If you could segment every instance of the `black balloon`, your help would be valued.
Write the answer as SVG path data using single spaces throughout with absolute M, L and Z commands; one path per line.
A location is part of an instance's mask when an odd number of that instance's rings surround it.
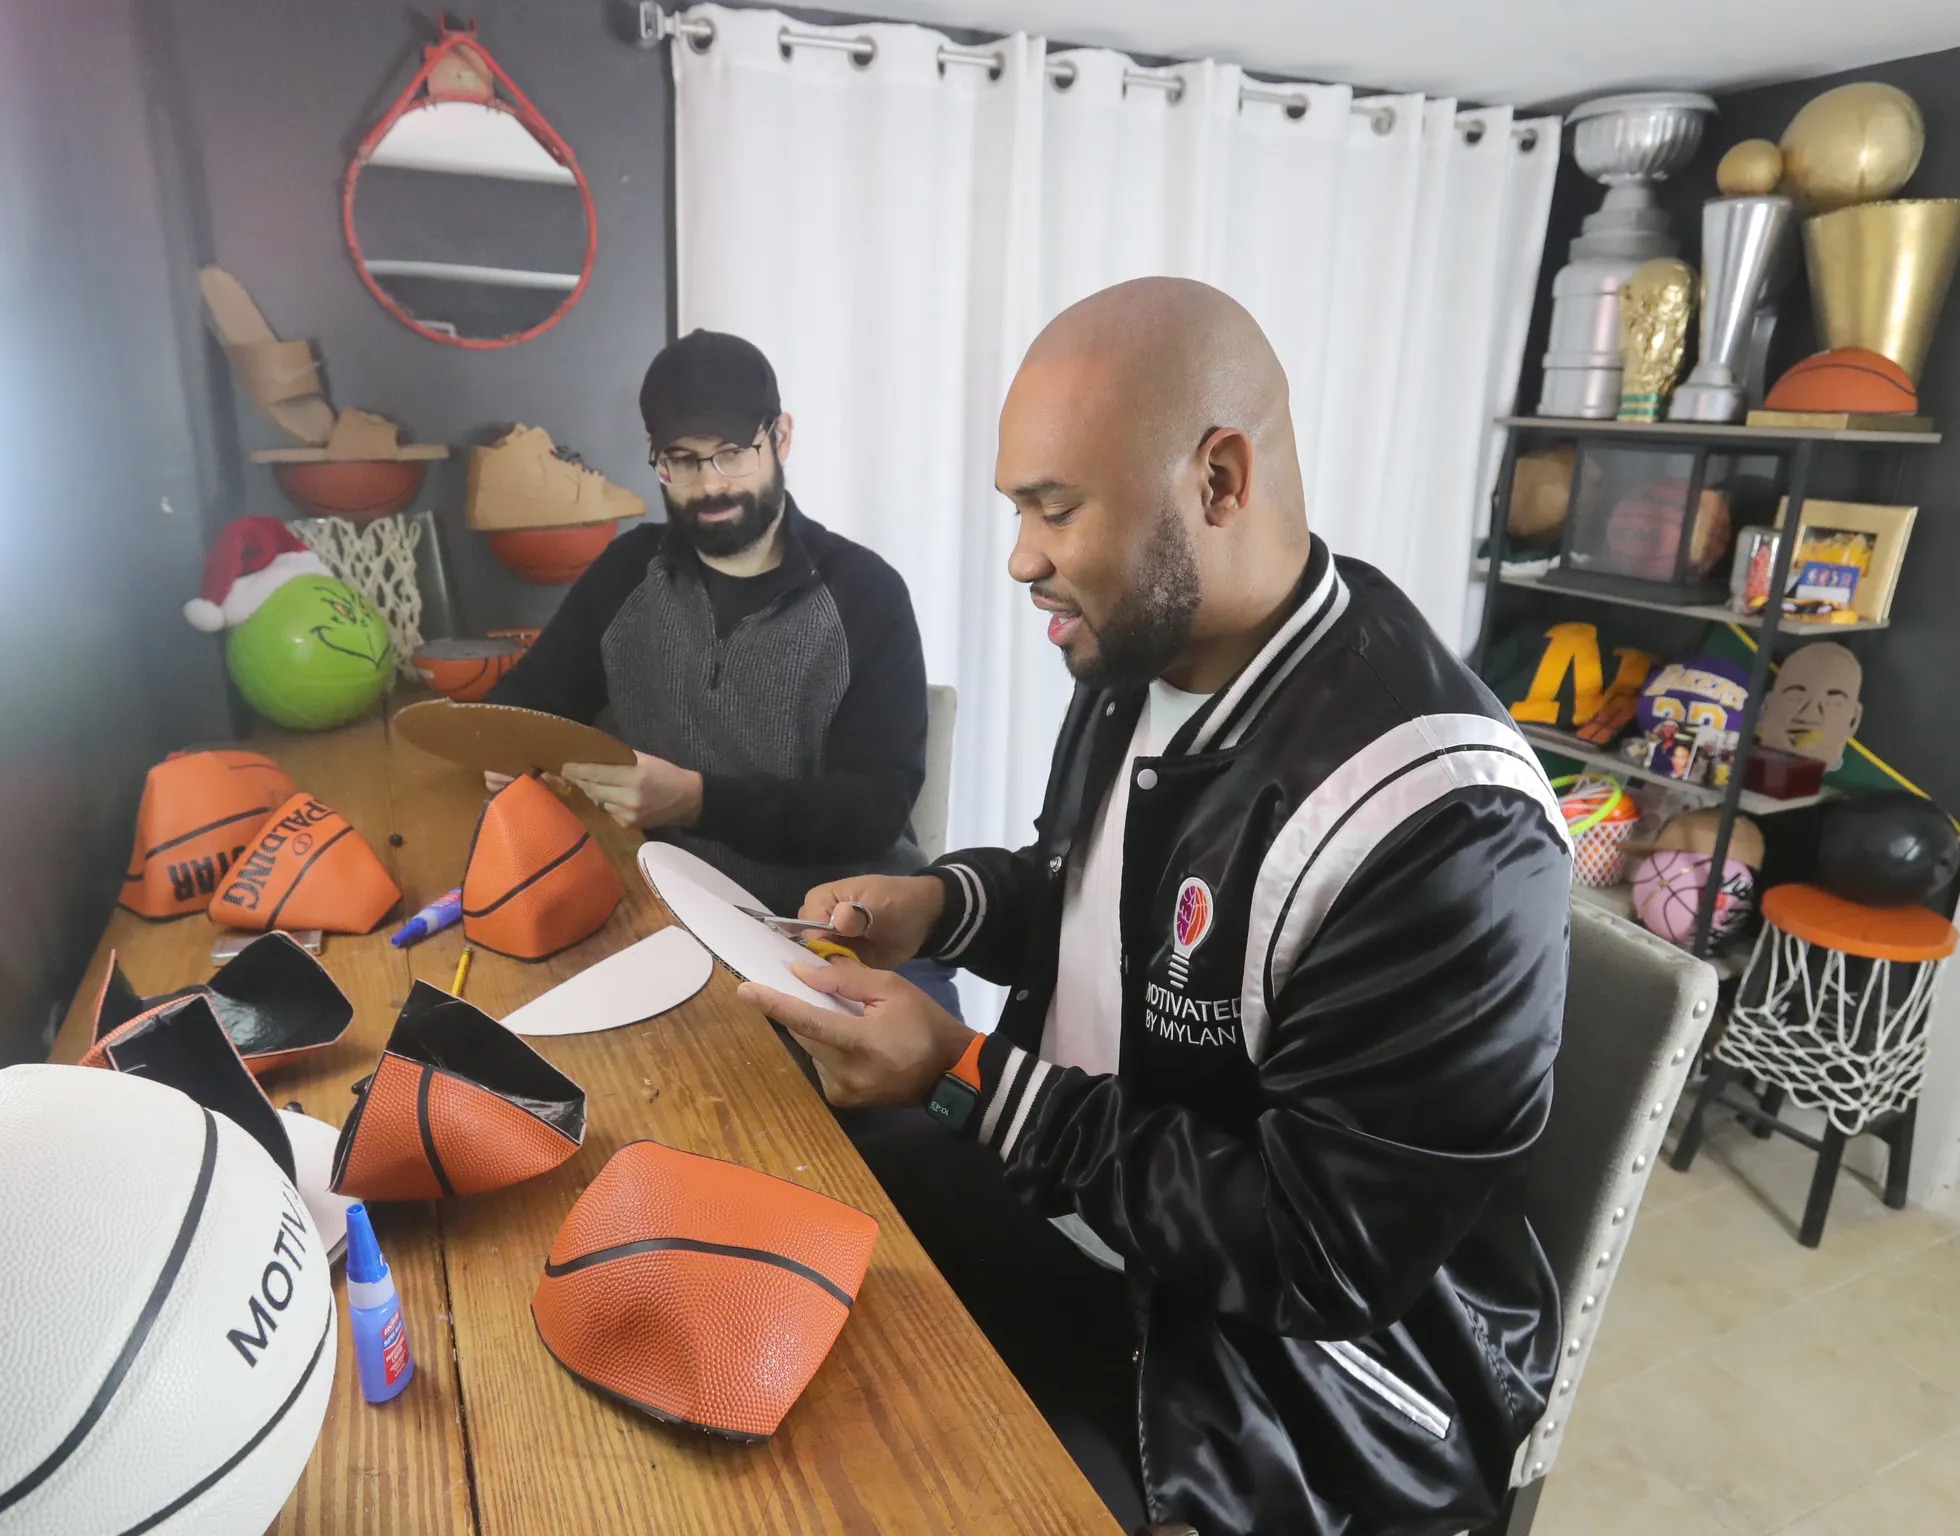
M 1920 903 L 1946 886 L 1960 870 L 1960 838 L 1948 817 L 1933 802 L 1907 792 L 1888 792 L 1845 799 L 1834 804 L 1825 815 L 1819 839 L 1818 883 L 1838 896 L 1870 906 L 1895 907 Z

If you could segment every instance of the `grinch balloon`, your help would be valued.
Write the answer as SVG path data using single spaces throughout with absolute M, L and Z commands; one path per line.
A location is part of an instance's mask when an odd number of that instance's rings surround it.
M 272 593 L 251 617 L 231 632 L 227 647 L 227 670 L 252 708 L 278 725 L 305 730 L 328 729 L 365 715 L 385 694 L 391 674 L 391 647 L 385 622 L 359 594 L 333 578 L 308 575 L 291 579 Z

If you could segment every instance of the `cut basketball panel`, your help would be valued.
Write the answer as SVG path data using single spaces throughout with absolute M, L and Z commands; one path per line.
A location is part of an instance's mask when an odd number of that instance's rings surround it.
M 352 1021 L 353 1006 L 321 964 L 285 933 L 273 932 L 252 940 L 205 983 L 145 1000 L 120 969 L 114 950 L 97 1002 L 93 1036 L 99 1041 L 138 1013 L 170 1001 L 194 995 L 203 995 L 249 1068 L 256 1074 L 338 1041 Z
M 151 919 L 173 918 L 205 909 L 231 866 L 267 817 L 296 791 L 291 779 L 270 759 L 258 754 L 226 749 L 173 755 L 149 770 L 138 810 L 136 834 L 119 904 L 139 916 Z
M 867 1214 L 782 1179 L 649 1142 L 621 1147 L 574 1205 L 554 1241 L 531 1308 L 541 1338 L 554 1357 L 580 1380 L 659 1418 L 745 1440 L 771 1435 L 827 1356 L 862 1285 L 876 1241 L 877 1223 Z
M 602 927 L 623 898 L 623 889 L 604 852 L 579 819 L 540 781 L 526 777 L 514 779 L 487 802 L 475 832 L 462 888 L 463 929 L 469 942 L 517 959 L 538 961 L 580 942 Z
M 345 819 L 313 797 L 302 793 L 292 797 L 267 820 L 211 900 L 208 909 L 213 920 L 241 929 L 310 928 L 357 934 L 370 932 L 400 900 L 400 892 L 377 855 Z
M 549 1171 L 570 1157 L 583 1142 L 586 1110 L 583 1090 L 487 1014 L 420 981 L 402 1009 L 382 1058 L 343 1128 L 334 1161 L 333 1191 L 358 1198 L 391 1200 L 486 1192 Z

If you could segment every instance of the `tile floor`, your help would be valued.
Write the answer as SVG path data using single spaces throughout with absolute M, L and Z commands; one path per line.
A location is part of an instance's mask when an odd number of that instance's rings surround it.
M 1548 1482 L 1533 1536 L 1951 1536 L 1960 1533 L 1960 1201 L 1896 1212 L 1883 1207 L 1872 1178 L 1882 1172 L 1883 1149 L 1863 1141 L 1849 1148 L 1821 1249 L 1804 1250 L 1794 1238 L 1813 1165 L 1809 1151 L 1783 1138 L 1760 1142 L 1723 1115 L 1712 1117 L 1704 1152 L 1686 1176 L 1663 1165 L 1653 1175 L 1557 1465 Z

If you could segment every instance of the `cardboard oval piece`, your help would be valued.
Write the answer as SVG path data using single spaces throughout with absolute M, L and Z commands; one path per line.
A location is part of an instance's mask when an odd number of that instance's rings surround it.
M 591 763 L 625 767 L 635 763 L 634 751 L 612 736 L 588 725 L 543 712 L 506 705 L 437 699 L 411 704 L 392 715 L 391 727 L 413 746 L 462 767 L 516 777 L 537 773 L 561 774 L 566 763 Z
M 639 850 L 638 861 L 643 877 L 683 926 L 739 979 L 767 987 L 833 1012 L 862 1014 L 860 1004 L 820 993 L 792 974 L 791 965 L 812 963 L 817 958 L 810 950 L 738 910 L 742 906 L 760 908 L 762 904 L 733 881 L 696 856 L 670 844 L 649 841 Z
M 713 973 L 713 956 L 681 926 L 667 927 L 590 967 L 504 1017 L 505 1027 L 522 1036 L 541 1037 L 599 1032 L 649 1019 L 684 1004 L 705 986 Z

